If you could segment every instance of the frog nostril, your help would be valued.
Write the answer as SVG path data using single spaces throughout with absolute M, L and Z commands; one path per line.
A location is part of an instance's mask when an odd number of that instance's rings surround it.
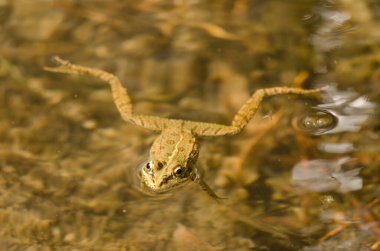
M 158 162 L 157 165 L 158 169 L 162 169 L 164 165 L 162 162 Z

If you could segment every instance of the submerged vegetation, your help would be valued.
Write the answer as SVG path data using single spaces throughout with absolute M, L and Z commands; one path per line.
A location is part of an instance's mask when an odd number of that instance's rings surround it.
M 0 1 L 0 145 L 0 250 L 338 250 L 378 250 L 380 246 L 379 206 L 380 158 L 380 122 L 379 115 L 380 85 L 380 15 L 380 4 L 375 1 L 258 1 L 236 0 L 214 1 L 149 0 L 139 1 L 49 1 Z M 204 170 L 206 181 L 223 200 L 217 202 L 199 190 L 196 184 L 190 184 L 161 195 L 146 194 L 139 190 L 137 170 L 147 159 L 150 146 L 157 135 L 149 131 L 123 122 L 114 106 L 108 85 L 91 78 L 55 75 L 42 70 L 45 65 L 53 66 L 52 55 L 59 55 L 76 63 L 106 70 L 118 76 L 127 88 L 138 113 L 163 117 L 228 124 L 236 112 L 256 89 L 277 86 L 313 88 L 325 87 L 322 101 L 287 96 L 266 99 L 256 115 L 241 134 L 224 138 L 204 139 L 197 166 Z

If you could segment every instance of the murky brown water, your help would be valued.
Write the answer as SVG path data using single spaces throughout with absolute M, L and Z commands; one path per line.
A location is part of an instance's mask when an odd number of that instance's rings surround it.
M 380 189 L 380 122 L 379 117 L 380 79 L 380 4 L 375 0 L 296 1 L 272 1 L 240 0 L 210 1 L 188 0 L 96 1 L 0 0 L 0 250 L 289 250 L 378 250 L 380 246 Z M 43 71 L 43 66 L 50 65 L 52 55 L 58 55 L 75 63 L 106 70 L 118 76 L 128 89 L 137 113 L 228 124 L 236 112 L 256 89 L 277 86 L 292 86 L 308 88 L 326 87 L 321 101 L 291 96 L 268 98 L 243 133 L 232 137 L 206 138 L 201 141 L 201 152 L 197 165 L 204 170 L 205 181 L 225 200 L 217 202 L 192 183 L 162 196 L 148 195 L 138 190 L 137 170 L 148 156 L 149 147 L 157 135 L 150 131 L 123 122 L 116 110 L 107 84 L 88 77 L 60 75 Z

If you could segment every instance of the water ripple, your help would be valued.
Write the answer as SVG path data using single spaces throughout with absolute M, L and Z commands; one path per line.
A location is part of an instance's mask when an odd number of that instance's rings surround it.
M 333 134 L 345 132 L 358 132 L 368 120 L 372 116 L 374 115 L 377 107 L 375 103 L 369 101 L 365 95 L 360 95 L 353 91 L 343 91 L 337 90 L 335 86 L 329 86 L 325 91 L 323 95 L 324 103 L 315 107 L 305 115 L 300 117 L 298 121 L 298 129 L 307 133 L 311 133 L 316 135 L 325 134 Z

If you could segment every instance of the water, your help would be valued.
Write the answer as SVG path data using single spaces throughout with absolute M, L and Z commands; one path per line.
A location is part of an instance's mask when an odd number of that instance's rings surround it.
M 380 244 L 379 209 L 380 146 L 379 133 L 379 39 L 380 4 L 375 1 L 248 1 L 244 0 L 208 1 L 55 1 L 0 1 L 0 222 L 0 250 L 313 250 L 377 250 Z M 202 138 L 198 164 L 207 183 L 223 199 L 217 202 L 192 182 L 169 193 L 157 195 L 140 192 L 137 169 L 147 160 L 150 146 L 158 134 L 123 122 L 116 110 L 107 85 L 90 77 L 52 74 L 42 70 L 43 66 L 51 64 L 51 55 L 58 55 L 75 63 L 106 70 L 118 76 L 128 89 L 136 112 L 167 117 L 228 124 L 236 112 L 255 90 L 272 86 L 324 87 L 322 98 L 318 100 L 290 96 L 268 98 L 242 134 L 231 137 Z

